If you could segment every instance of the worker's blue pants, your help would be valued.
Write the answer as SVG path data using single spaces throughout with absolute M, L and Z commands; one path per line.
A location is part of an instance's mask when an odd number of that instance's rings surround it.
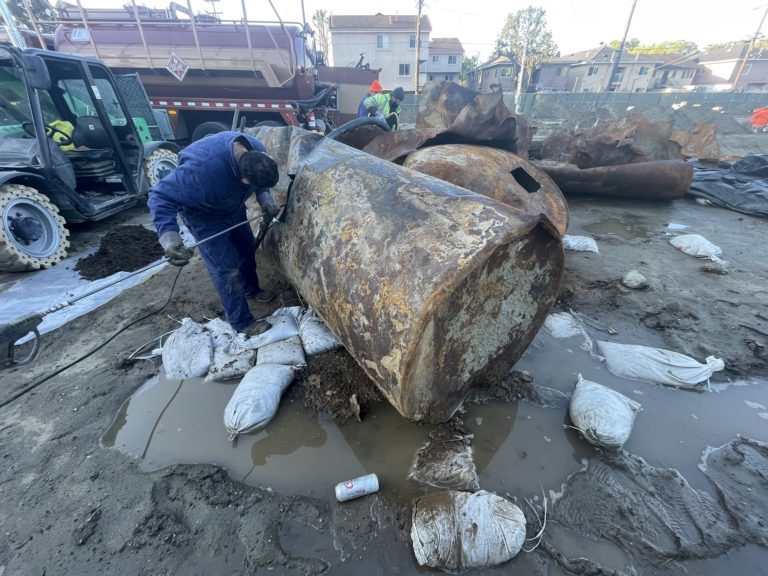
M 254 320 L 247 303 L 247 297 L 258 292 L 260 288 L 256 270 L 255 251 L 255 240 L 249 224 L 244 224 L 227 233 L 206 242 L 198 246 L 213 284 L 219 296 L 228 321 L 233 328 L 240 330 L 248 326 Z M 197 242 L 247 219 L 245 206 L 232 215 L 213 217 L 209 214 L 203 215 L 186 211 L 183 218 Z

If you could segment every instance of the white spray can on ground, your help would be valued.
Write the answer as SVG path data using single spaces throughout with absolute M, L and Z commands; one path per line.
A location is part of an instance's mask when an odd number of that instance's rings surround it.
M 369 494 L 379 491 L 379 482 L 376 474 L 369 474 L 364 476 L 342 482 L 336 485 L 335 490 L 335 494 L 338 501 L 342 502 L 363 496 Z

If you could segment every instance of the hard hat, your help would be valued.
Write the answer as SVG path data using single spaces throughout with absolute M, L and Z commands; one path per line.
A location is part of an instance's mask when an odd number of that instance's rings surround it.
M 371 84 L 369 90 L 369 92 L 375 93 L 379 93 L 383 92 L 383 88 L 382 87 L 378 80 L 374 80 Z

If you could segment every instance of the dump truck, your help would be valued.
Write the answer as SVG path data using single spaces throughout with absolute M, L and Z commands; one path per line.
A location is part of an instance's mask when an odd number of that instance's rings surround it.
M 53 46 L 56 51 L 97 58 L 118 74 L 137 73 L 153 107 L 158 113 L 158 124 L 167 137 L 182 144 L 197 140 L 209 134 L 239 127 L 293 125 L 320 132 L 333 127 L 339 122 L 336 84 L 318 82 L 314 55 L 310 49 L 311 30 L 306 24 L 250 20 L 243 4 L 243 19 L 236 21 L 223 21 L 208 15 L 194 14 L 190 8 L 171 2 L 167 9 L 154 9 L 131 2 L 120 8 L 87 8 L 60 2 L 56 8 L 57 19 L 44 21 L 32 20 L 40 42 L 44 42 L 43 26 L 54 27 Z

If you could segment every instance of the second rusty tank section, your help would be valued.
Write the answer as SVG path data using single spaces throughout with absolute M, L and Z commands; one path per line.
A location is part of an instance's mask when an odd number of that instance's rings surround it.
M 568 210 L 566 201 L 554 181 L 544 172 L 531 163 L 508 151 L 475 145 L 461 144 L 448 144 L 422 148 L 412 153 L 405 159 L 404 166 L 428 174 L 533 214 L 545 214 L 551 221 L 561 236 L 565 235 L 568 225 Z
M 265 134 L 261 130 L 258 137 L 283 141 L 278 155 L 289 165 L 285 172 L 296 176 L 287 199 L 285 224 L 272 227 L 266 247 L 276 254 L 282 269 L 307 302 L 314 307 L 342 343 L 400 413 L 410 419 L 439 423 L 452 415 L 471 387 L 480 382 L 486 371 L 501 364 L 508 368 L 519 358 L 537 332 L 554 303 L 563 272 L 563 255 L 559 232 L 545 215 L 526 213 L 444 181 L 399 166 L 334 141 L 302 138 L 295 130 L 288 151 L 284 142 L 289 132 Z

